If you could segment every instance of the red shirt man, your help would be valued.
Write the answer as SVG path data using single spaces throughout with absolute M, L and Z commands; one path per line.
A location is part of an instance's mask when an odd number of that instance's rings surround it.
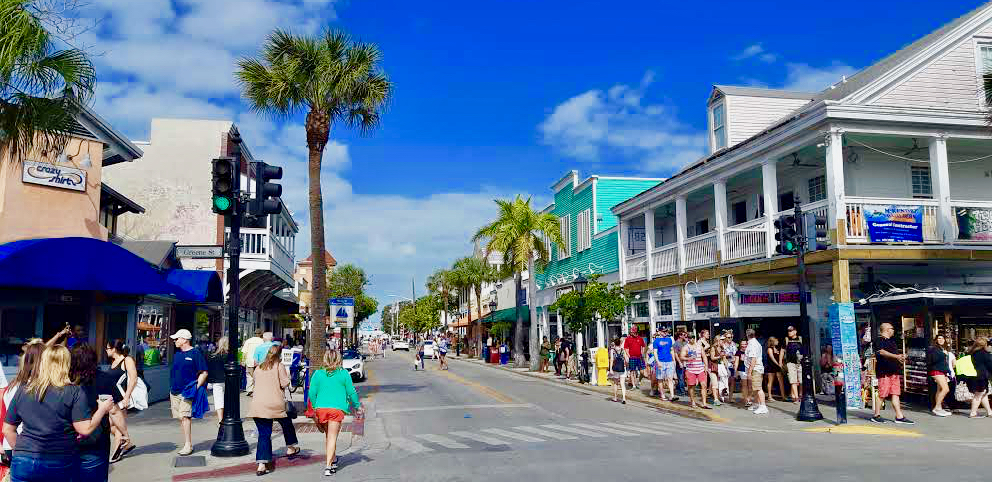
M 643 354 L 646 346 L 644 340 L 637 334 L 637 330 L 635 327 L 631 327 L 630 334 L 624 341 L 624 349 L 626 350 L 631 361 L 630 365 L 632 370 L 643 370 Z M 639 365 L 634 365 L 634 359 L 638 359 Z

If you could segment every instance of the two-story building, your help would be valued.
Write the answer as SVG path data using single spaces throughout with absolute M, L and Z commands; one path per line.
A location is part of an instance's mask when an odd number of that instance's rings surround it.
M 620 251 L 643 243 L 643 237 L 634 232 L 626 238 L 626 245 L 619 241 L 616 217 L 611 210 L 614 206 L 658 185 L 664 179 L 615 177 L 593 175 L 580 181 L 578 172 L 573 170 L 567 173 L 552 186 L 554 201 L 541 212 L 557 216 L 564 245 L 560 246 L 547 243 L 550 260 L 542 272 L 536 273 L 537 292 L 535 297 L 538 309 L 541 336 L 553 340 L 563 336 L 565 329 L 559 314 L 548 309 L 561 295 L 571 290 L 571 283 L 579 274 L 600 276 L 599 281 L 609 283 L 619 282 Z M 620 324 L 608 319 L 605 326 L 601 321 L 596 329 L 598 346 L 604 346 L 608 339 L 620 335 Z
M 986 4 L 821 92 L 807 93 L 715 85 L 707 102 L 711 154 L 688 165 L 665 182 L 613 208 L 620 221 L 621 279 L 643 302 L 643 319 L 691 330 L 718 324 L 738 330 L 757 328 L 760 336 L 783 336 L 785 325 L 795 323 L 799 314 L 796 257 L 776 255 L 773 221 L 793 212 L 794 204 L 828 219 L 827 248 L 805 256 L 812 290 L 808 298 L 810 316 L 818 327 L 810 335 L 816 345 L 828 337 L 828 309 L 832 303 L 854 303 L 858 323 L 892 321 L 913 355 L 938 331 L 952 337 L 958 350 L 973 337 L 992 333 L 992 316 L 981 305 L 982 293 L 992 292 L 992 222 L 992 135 L 986 119 L 989 110 L 982 92 L 982 75 L 992 67 L 992 5 Z M 926 383 L 926 375 L 910 375 L 910 389 Z M 885 310 L 871 309 L 879 297 L 888 298 Z M 919 294 L 938 290 L 956 292 L 950 297 Z M 634 243 L 644 232 L 645 244 Z

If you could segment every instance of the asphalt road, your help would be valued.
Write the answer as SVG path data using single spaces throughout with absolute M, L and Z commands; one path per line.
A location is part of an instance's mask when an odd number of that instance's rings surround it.
M 992 419 L 976 420 L 974 433 L 962 434 L 963 442 L 874 435 L 812 433 L 761 427 L 760 418 L 747 426 L 685 419 L 632 403 L 622 405 L 601 394 L 454 360 L 449 371 L 438 371 L 436 362 L 428 363 L 428 371 L 413 371 L 411 356 L 402 352 L 369 362 L 370 379 L 359 387 L 369 409 L 364 439 L 341 458 L 341 469 L 332 479 L 351 481 L 499 481 L 726 480 L 887 480 L 983 480 L 988 477 L 977 469 L 992 450 Z M 321 479 L 322 464 L 280 469 L 261 480 L 252 475 L 243 480 L 297 481 Z

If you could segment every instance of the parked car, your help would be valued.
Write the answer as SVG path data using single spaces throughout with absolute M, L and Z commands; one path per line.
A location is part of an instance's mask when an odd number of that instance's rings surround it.
M 397 350 L 401 350 L 410 351 L 410 343 L 406 339 L 400 338 L 394 338 L 392 344 L 392 348 L 395 352 Z
M 438 357 L 437 352 L 433 341 L 424 341 L 424 357 L 433 359 Z
M 342 351 L 342 357 L 343 361 L 342 365 L 349 373 L 354 381 L 365 381 L 367 377 L 364 362 L 364 357 L 355 350 L 350 349 Z

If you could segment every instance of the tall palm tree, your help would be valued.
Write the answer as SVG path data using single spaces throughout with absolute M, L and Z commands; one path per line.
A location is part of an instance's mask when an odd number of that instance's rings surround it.
M 63 150 L 70 137 L 69 133 L 74 124 L 74 119 L 93 95 L 96 81 L 95 70 L 83 51 L 76 49 L 58 50 L 40 18 L 31 10 L 31 0 L 0 0 L 0 165 L 5 159 L 15 163 L 34 152 L 41 151 L 57 154 Z
M 458 278 L 463 285 L 474 291 L 477 303 L 477 322 L 481 328 L 482 320 L 482 289 L 484 284 L 498 281 L 498 274 L 487 260 L 473 256 L 469 256 L 460 259 L 455 262 L 455 268 L 458 272 Z M 481 329 L 477 330 L 477 340 L 481 343 Z
M 327 300 L 324 224 L 322 193 L 320 186 L 322 158 L 333 125 L 338 122 L 367 135 L 379 126 L 382 113 L 392 94 L 393 86 L 388 77 L 380 70 L 381 54 L 376 45 L 352 42 L 345 33 L 328 29 L 319 37 L 294 35 L 286 31 L 277 30 L 270 34 L 263 46 L 260 58 L 243 58 L 238 63 L 236 77 L 250 106 L 254 111 L 276 117 L 287 118 L 302 112 L 306 113 L 305 125 L 308 159 L 310 229 L 313 266 L 313 299 Z M 323 337 L 311 336 L 308 349 L 311 359 L 320 360 L 324 350 Z M 320 326 L 326 316 L 327 304 L 318 301 L 311 308 L 314 322 Z
M 560 232 L 558 219 L 551 214 L 535 212 L 531 205 L 531 198 L 523 199 L 519 195 L 513 200 L 496 200 L 499 210 L 499 217 L 494 221 L 480 228 L 473 238 L 474 241 L 486 240 L 486 251 L 504 253 L 504 263 L 518 275 L 527 269 L 529 276 L 527 299 L 531 320 L 529 341 L 530 369 L 535 372 L 540 367 L 537 316 L 534 300 L 537 291 L 535 277 L 537 268 L 542 268 L 550 259 L 550 254 L 543 240 L 548 239 L 557 246 L 564 244 Z M 522 356 L 522 336 L 516 336 L 518 359 Z M 518 319 L 518 333 L 522 335 L 522 322 Z
M 448 322 L 450 294 L 452 287 L 452 280 L 453 276 L 451 270 L 439 269 L 429 276 L 426 282 L 426 287 L 429 293 L 434 294 L 438 294 L 444 314 L 444 325 L 447 326 Z

